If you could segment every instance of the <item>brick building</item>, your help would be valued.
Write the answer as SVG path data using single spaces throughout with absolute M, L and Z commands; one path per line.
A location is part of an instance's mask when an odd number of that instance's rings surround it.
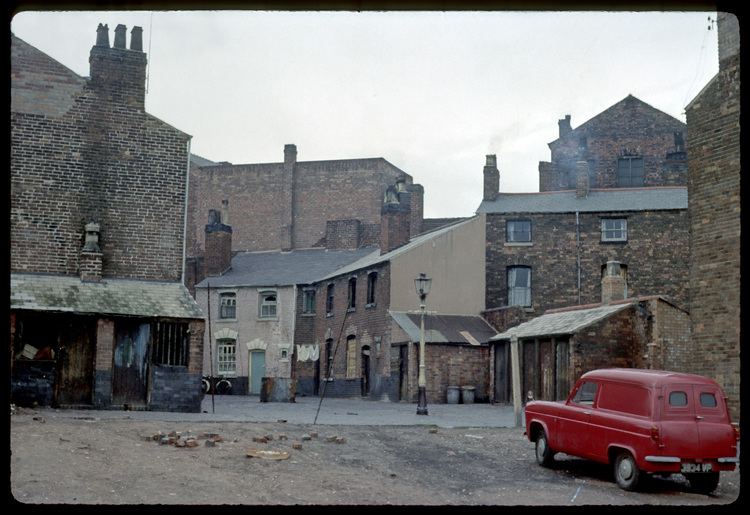
M 685 109 L 690 130 L 688 136 L 690 151 L 688 162 L 689 176 L 688 186 L 690 230 L 690 310 L 693 334 L 693 358 L 686 365 L 687 370 L 712 377 L 721 384 L 728 396 L 733 419 L 738 420 L 740 409 L 740 217 L 740 80 L 739 23 L 735 15 L 719 12 L 718 19 L 719 71 Z
M 634 96 L 628 96 L 573 130 L 570 114 L 559 121 L 559 138 L 549 144 L 551 152 L 551 161 L 539 163 L 539 190 L 543 192 L 576 188 L 578 162 L 583 160 L 586 164 L 590 187 L 597 188 L 668 186 L 685 186 L 687 182 L 686 147 L 685 143 L 686 125 L 673 117 L 652 107 Z
M 11 193 L 10 197 L 11 275 L 11 353 L 13 396 L 17 401 L 66 406 L 123 407 L 199 411 L 203 326 L 203 315 L 182 284 L 188 162 L 190 137 L 144 111 L 146 62 L 140 26 L 130 32 L 130 47 L 126 49 L 126 27 L 118 24 L 110 47 L 108 26 L 100 24 L 90 56 L 90 77 L 81 77 L 35 48 L 11 34 Z
M 533 398 L 547 400 L 564 400 L 575 381 L 585 372 L 598 368 L 610 367 L 672 369 L 675 363 L 681 362 L 689 351 L 690 331 L 688 313 L 661 296 L 647 296 L 551 310 L 538 317 L 514 327 L 491 338 L 490 359 L 491 398 L 494 402 L 508 403 L 512 402 L 510 348 L 512 338 L 518 339 L 522 398 L 527 401 L 530 391 Z M 608 285 L 603 280 L 602 295 L 606 298 Z
M 423 187 L 412 182 L 412 177 L 382 158 L 311 161 L 298 161 L 296 145 L 284 145 L 284 162 L 252 164 L 208 163 L 201 159 L 192 159 L 190 171 L 190 191 L 187 239 L 187 265 L 186 284 L 190 289 L 205 276 L 202 265 L 204 250 L 204 220 L 209 209 L 221 208 L 225 222 L 233 226 L 232 250 L 237 251 L 288 250 L 301 248 L 324 247 L 328 221 L 334 220 L 359 220 L 362 246 L 378 243 L 381 204 L 387 185 L 402 179 L 404 189 L 410 192 L 410 229 L 412 236 L 421 232 L 423 212 Z
M 414 279 L 422 272 L 433 278 L 432 289 L 427 299 L 428 310 L 437 314 L 478 315 L 484 307 L 484 217 L 480 215 L 410 238 L 409 192 L 397 187 L 388 187 L 381 208 L 380 249 L 316 281 L 315 300 L 315 317 L 296 338 L 298 345 L 309 345 L 317 349 L 320 384 L 318 388 L 319 394 L 329 396 L 365 396 L 376 399 L 413 400 L 416 394 L 416 352 L 414 342 L 404 338 L 394 341 L 396 326 L 391 312 L 408 312 L 419 308 L 419 300 L 414 289 Z M 298 373 L 299 385 L 313 377 L 314 371 L 300 367 Z M 429 370 L 445 369 L 445 363 L 431 361 L 429 353 L 425 363 Z M 476 380 L 482 383 L 486 360 L 475 371 L 476 378 L 465 377 L 465 381 Z M 445 392 L 431 391 L 434 402 L 444 402 Z M 450 343 L 467 344 L 466 339 Z M 441 360 L 439 351 L 434 357 Z
M 550 309 L 597 302 L 600 295 L 600 283 L 607 261 L 616 261 L 622 264 L 620 269 L 627 286 L 626 296 L 665 295 L 681 306 L 687 306 L 688 240 L 687 191 L 685 187 L 611 188 L 588 188 L 588 166 L 582 160 L 578 162 L 579 183 L 577 189 L 531 193 L 499 193 L 495 190 L 498 174 L 495 156 L 488 156 L 485 168 L 485 198 L 476 212 L 486 215 L 486 305 L 490 311 L 485 315 L 497 322 L 516 324 Z M 497 330 L 503 330 L 510 325 L 497 325 Z M 498 308 L 510 311 L 500 314 Z

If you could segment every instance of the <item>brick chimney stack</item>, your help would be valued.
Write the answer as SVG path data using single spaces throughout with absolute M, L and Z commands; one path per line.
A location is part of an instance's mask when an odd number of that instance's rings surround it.
M 388 186 L 381 210 L 380 239 L 380 253 L 383 254 L 388 252 L 409 242 L 410 236 L 410 225 L 411 213 L 410 209 L 411 199 L 411 193 L 405 189 L 401 192 L 397 191 L 399 187 L 398 183 L 394 186 Z
M 294 177 L 297 159 L 297 149 L 295 144 L 286 144 L 284 147 L 284 158 L 282 182 L 282 198 L 280 207 L 281 211 L 280 246 L 282 251 L 286 251 L 291 250 L 294 246 L 293 236 L 294 224 Z
M 112 102 L 124 104 L 139 110 L 143 110 L 145 102 L 145 87 L 147 58 L 142 49 L 142 27 L 133 27 L 131 34 L 131 49 L 126 49 L 126 27 L 121 24 L 116 27 L 115 31 L 114 45 L 109 47 L 109 30 L 107 25 L 98 24 L 96 43 L 92 48 L 90 54 L 90 82 L 99 95 Z
M 99 282 L 102 278 L 102 254 L 99 243 L 100 224 L 93 222 L 85 224 L 85 242 L 79 257 L 79 271 L 81 280 L 89 282 Z
M 497 160 L 496 155 L 492 154 L 493 155 L 486 155 L 486 162 L 483 173 L 484 175 L 484 189 L 483 200 L 494 200 L 499 192 L 499 171 L 497 167 Z
M 607 261 L 605 271 L 601 281 L 601 286 L 602 304 L 609 304 L 613 301 L 625 299 L 627 295 L 627 284 L 621 270 L 621 264 L 616 261 Z
M 219 210 L 209 209 L 208 223 L 205 227 L 205 251 L 204 266 L 205 276 L 209 277 L 222 275 L 231 267 L 232 247 L 232 227 L 221 222 L 221 213 Z
M 584 198 L 588 196 L 589 190 L 589 162 L 583 159 L 579 159 L 576 163 L 576 198 Z
M 559 137 L 561 138 L 572 132 L 571 121 L 571 115 L 567 115 L 562 119 L 558 120 L 559 130 Z

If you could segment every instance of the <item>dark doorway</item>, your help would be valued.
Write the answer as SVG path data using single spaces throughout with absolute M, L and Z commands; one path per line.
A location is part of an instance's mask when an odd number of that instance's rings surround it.
M 495 402 L 506 404 L 510 402 L 510 397 L 509 350 L 510 344 L 507 342 L 500 342 L 495 347 L 495 377 L 494 392 Z
M 361 388 L 361 396 L 368 396 L 370 391 L 370 347 L 366 345 L 362 347 L 361 356 L 361 375 L 362 379 Z
M 146 322 L 117 321 L 116 325 L 115 344 L 113 351 L 113 404 L 126 404 L 134 406 L 142 406 L 146 404 L 147 384 L 147 376 L 148 372 L 147 361 L 150 333 L 150 324 Z
M 408 381 L 408 345 L 401 345 L 399 348 L 399 401 L 406 399 L 407 395 Z
M 314 363 L 314 372 L 313 391 L 313 395 L 319 395 L 320 383 L 320 357 Z

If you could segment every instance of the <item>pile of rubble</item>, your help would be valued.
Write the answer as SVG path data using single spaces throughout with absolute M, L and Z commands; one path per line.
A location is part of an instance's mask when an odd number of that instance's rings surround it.
M 217 442 L 223 442 L 222 436 L 216 433 L 200 433 L 197 435 L 191 435 L 190 432 L 182 433 L 178 431 L 172 431 L 168 433 L 160 431 L 146 439 L 156 441 L 161 445 L 173 445 L 179 448 L 192 448 L 200 446 L 199 440 L 204 440 L 205 447 L 214 447 Z

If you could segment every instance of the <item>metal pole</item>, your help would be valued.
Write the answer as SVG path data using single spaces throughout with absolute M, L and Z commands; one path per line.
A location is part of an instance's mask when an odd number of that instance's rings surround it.
M 210 298 L 211 296 L 210 281 L 207 281 L 207 300 L 208 322 L 208 334 L 209 356 L 209 370 L 210 374 L 209 379 L 209 390 L 211 394 L 212 409 L 212 413 L 215 413 L 215 400 L 214 393 L 215 387 L 213 373 L 213 357 L 212 348 L 213 346 L 211 328 L 211 309 Z
M 420 306 L 420 340 L 419 355 L 420 359 L 418 381 L 418 398 L 417 415 L 428 415 L 426 392 L 425 361 L 425 342 L 424 319 L 425 310 L 424 297 L 422 295 Z
M 511 338 L 511 357 L 512 379 L 513 404 L 514 408 L 515 424 L 516 428 L 521 426 L 521 383 L 520 374 L 519 351 L 519 345 L 517 337 L 513 336 Z

